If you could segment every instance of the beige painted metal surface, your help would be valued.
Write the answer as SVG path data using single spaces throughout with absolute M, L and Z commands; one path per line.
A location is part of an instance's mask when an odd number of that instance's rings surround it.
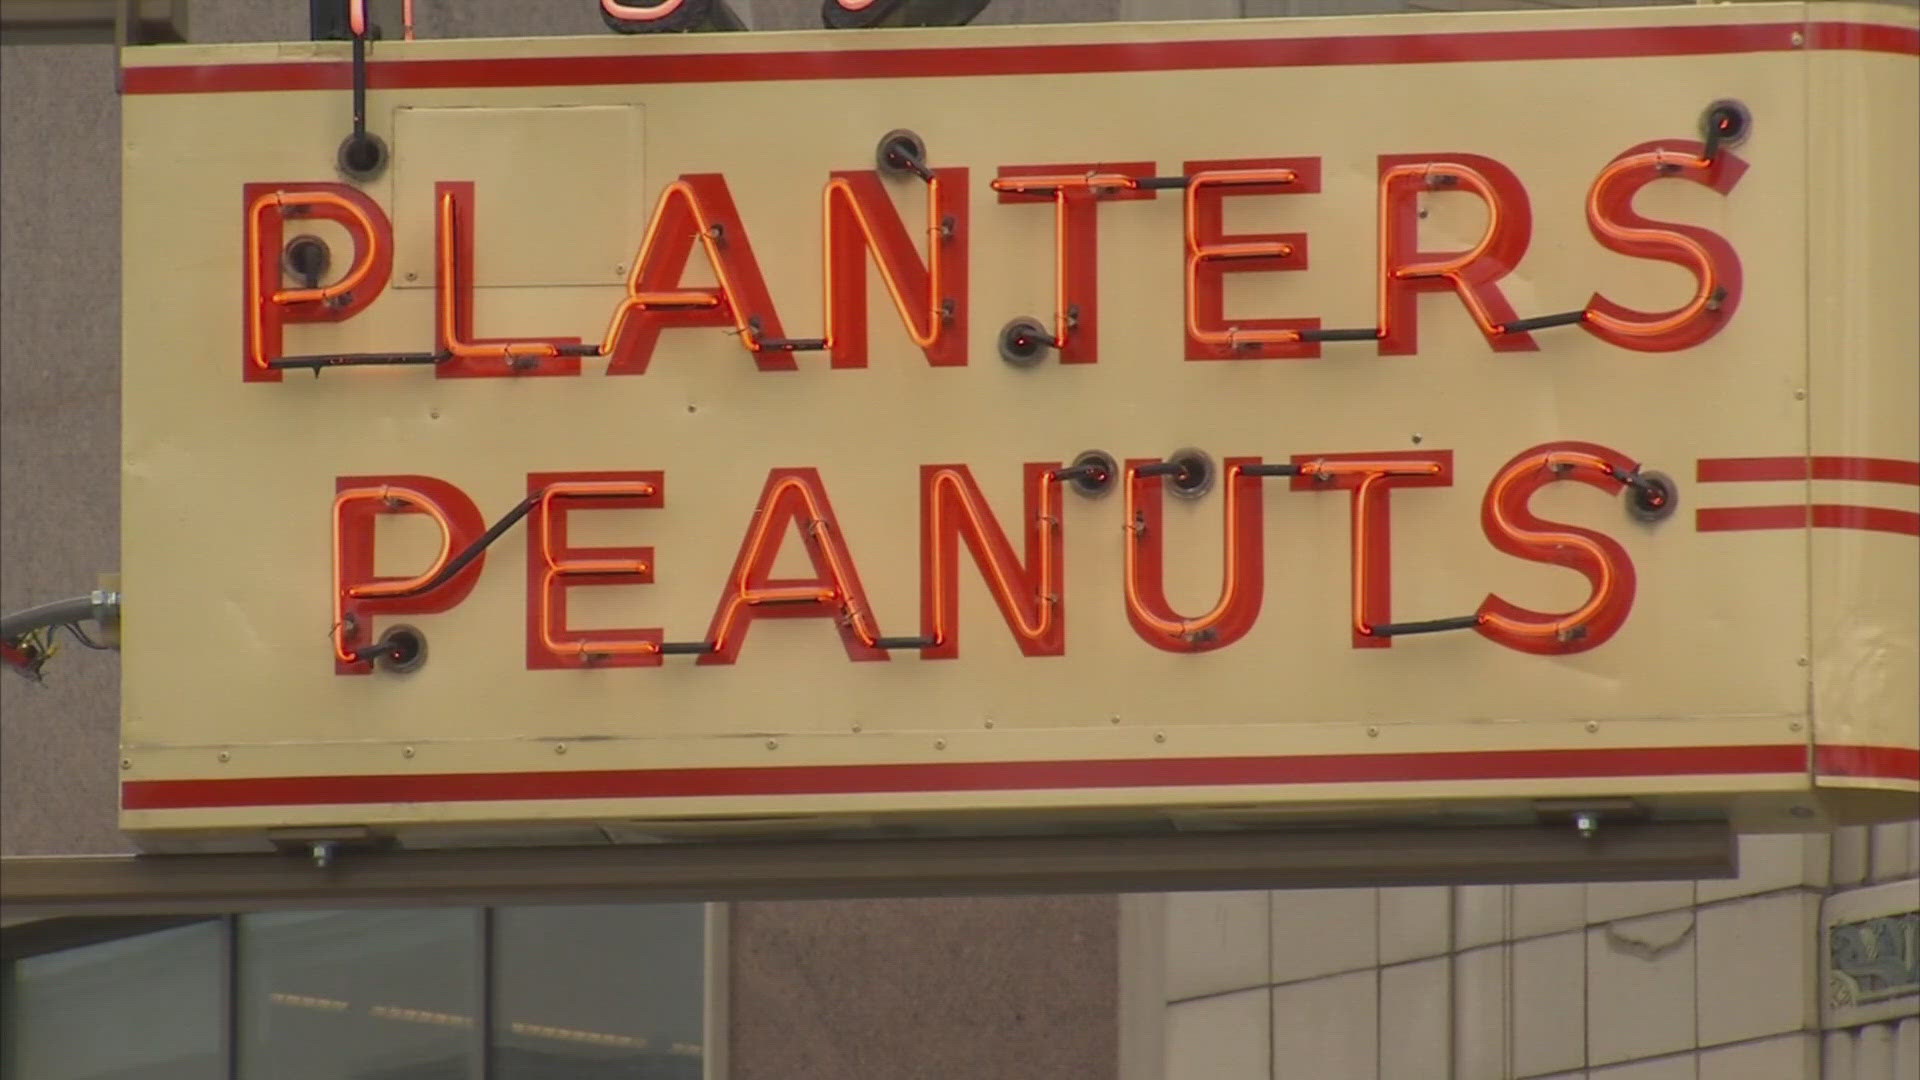
M 834 368 L 824 352 L 750 353 L 736 328 L 665 329 L 643 375 L 586 357 L 577 376 L 438 377 L 428 366 L 366 366 L 245 380 L 246 184 L 292 192 L 340 182 L 333 156 L 350 120 L 344 45 L 149 48 L 126 54 L 123 826 L 142 835 L 345 824 L 381 827 L 839 815 L 867 825 L 949 812 L 1154 814 L 1228 805 L 1341 816 L 1622 795 L 1787 829 L 1826 815 L 1816 785 L 1871 789 L 1845 815 L 1907 815 L 1920 778 L 1916 733 L 1915 288 L 1913 12 L 1871 5 L 1766 4 L 1654 10 L 916 32 L 380 43 L 372 51 L 368 126 L 391 143 L 395 165 L 360 187 L 391 219 L 392 280 L 347 320 L 287 327 L 286 354 L 434 351 L 437 182 L 472 182 L 474 334 L 492 340 L 601 339 L 622 299 L 657 199 L 680 176 L 718 173 L 731 197 L 725 256 L 750 248 L 786 337 L 821 337 L 822 195 L 831 173 L 870 171 L 883 132 L 912 128 L 964 208 L 948 241 L 966 249 L 965 293 L 943 335 L 965 334 L 964 365 L 929 366 L 869 261 L 867 366 Z M 1054 318 L 1054 210 L 999 202 L 988 184 L 1002 167 L 1060 164 L 1179 176 L 1191 163 L 1310 158 L 1318 193 L 1225 197 L 1227 234 L 1305 233 L 1306 270 L 1224 274 L 1225 322 L 1317 317 L 1325 328 L 1376 326 L 1383 154 L 1458 177 L 1462 154 L 1510 169 L 1531 207 L 1531 240 L 1498 287 L 1518 317 L 1582 310 L 1593 296 L 1655 314 L 1687 306 L 1697 282 L 1683 267 L 1606 249 L 1588 222 L 1590 191 L 1618 157 L 1656 139 L 1694 170 L 1704 110 L 1725 98 L 1751 110 L 1753 135 L 1731 151 L 1746 168 L 1724 194 L 1679 174 L 1646 184 L 1631 204 L 1643 216 L 1724 237 L 1741 270 L 1706 339 L 1671 352 L 1626 348 L 1579 324 L 1487 337 L 1450 288 L 1420 295 L 1417 350 L 1390 356 L 1381 341 L 1325 341 L 1317 358 L 1184 359 L 1185 191 L 1101 201 L 1097 362 L 1009 366 L 994 341 L 1009 318 Z M 754 619 L 732 664 L 676 654 L 530 670 L 529 527 L 520 523 L 489 547 L 469 596 L 446 612 L 374 618 L 424 630 L 428 662 L 411 674 L 335 672 L 331 517 L 340 477 L 432 476 L 461 490 L 490 524 L 530 493 L 530 473 L 657 471 L 659 507 L 569 510 L 571 544 L 652 548 L 652 584 L 569 590 L 571 628 L 652 627 L 671 642 L 705 641 L 754 525 L 771 470 L 816 469 L 838 527 L 782 540 L 771 577 L 804 580 L 825 534 L 855 568 L 866 602 L 849 617 Z M 1480 627 L 1355 643 L 1351 492 L 1288 477 L 1226 481 L 1156 519 L 1170 609 L 1195 620 L 1221 595 L 1226 491 L 1261 491 L 1258 618 L 1226 647 L 1130 625 L 1125 495 L 1088 498 L 1053 484 L 1063 585 L 1008 593 L 1062 623 L 1063 654 L 1024 656 L 964 544 L 958 554 L 957 658 L 900 647 L 855 663 L 842 637 L 922 635 L 921 467 L 964 464 L 1023 560 L 1028 463 L 1064 464 L 1086 448 L 1151 461 L 1188 446 L 1225 459 L 1450 454 L 1450 483 L 1391 494 L 1391 623 L 1481 614 Z M 1482 528 L 1483 500 L 1518 455 L 1571 442 L 1679 482 L 1679 512 L 1650 525 L 1631 517 L 1618 483 L 1543 482 L 1531 512 L 1609 538 L 1632 566 L 1632 604 L 1524 651 L 1494 639 L 1488 597 L 1557 617 L 1588 602 L 1583 574 L 1497 550 Z M 1424 253 L 1473 249 L 1494 217 L 1468 181 L 1444 179 L 1404 197 Z M 441 537 L 422 514 L 381 514 L 375 568 L 403 579 L 433 564 Z M 927 187 L 912 177 L 882 180 L 917 257 L 925 257 Z M 340 227 L 295 225 L 331 242 L 337 279 L 353 249 Z M 683 288 L 715 284 L 697 249 Z M 1809 504 L 1870 504 L 1879 515 L 1808 510 Z

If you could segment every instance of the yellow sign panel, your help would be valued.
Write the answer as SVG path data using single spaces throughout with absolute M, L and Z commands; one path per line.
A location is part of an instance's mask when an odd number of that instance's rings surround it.
M 855 33 L 375 44 L 362 66 L 340 44 L 139 49 L 126 54 L 124 826 L 142 834 L 328 825 L 419 826 L 987 813 L 1164 815 L 1230 806 L 1356 814 L 1606 796 L 1723 805 L 1764 829 L 1827 814 L 1899 814 L 1920 782 L 1915 653 L 1920 424 L 1916 424 L 1916 29 L 1910 8 L 1785 4 L 1619 12 Z

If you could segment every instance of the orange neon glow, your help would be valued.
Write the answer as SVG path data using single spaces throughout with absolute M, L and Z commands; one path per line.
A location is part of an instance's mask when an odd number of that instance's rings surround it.
M 991 558 L 982 559 L 989 585 L 1018 637 L 1037 643 L 1051 634 L 1060 593 L 1052 557 L 1052 539 L 1060 528 L 1059 483 L 1048 470 L 1037 477 L 1038 570 L 1035 595 L 1024 602 L 1018 597 L 1001 561 Z M 958 559 L 952 545 L 959 543 L 958 530 L 948 528 L 942 517 L 944 501 L 940 496 L 942 487 L 954 492 L 976 536 L 985 536 L 989 518 L 977 502 L 965 477 L 949 467 L 933 474 L 929 490 L 930 517 L 927 528 L 935 546 L 930 564 L 938 568 Z M 950 641 L 952 620 L 945 608 L 945 589 L 936 587 L 931 590 L 932 637 L 936 646 Z M 1026 613 L 1029 606 L 1036 614 L 1031 620 Z
M 768 534 L 776 515 L 766 512 L 792 491 L 797 491 L 808 514 L 808 535 L 826 555 L 833 589 L 794 587 L 750 588 L 747 582 L 754 561 L 743 557 L 733 596 L 729 598 L 712 638 L 713 652 L 721 652 L 740 611 L 745 607 L 792 603 L 843 603 L 845 622 L 865 646 L 873 647 L 880 637 L 868 613 L 854 604 L 849 572 L 841 563 L 838 546 L 818 540 L 829 527 L 821 506 L 815 501 L 812 486 L 802 479 L 790 476 L 781 478 L 767 493 L 744 552 L 758 552 L 767 541 Z
M 552 635 L 556 622 L 552 608 L 555 578 L 568 576 L 602 574 L 645 574 L 650 570 L 647 562 L 630 559 L 555 558 L 554 523 L 559 514 L 554 505 L 556 498 L 648 497 L 656 493 L 654 484 L 635 481 L 575 481 L 549 484 L 543 492 L 540 501 L 541 522 L 540 549 L 546 563 L 546 571 L 542 580 L 540 624 L 543 644 L 554 653 L 563 653 L 571 649 L 581 656 L 650 655 L 659 651 L 658 643 L 648 640 L 620 639 L 586 639 L 570 642 L 557 641 Z
M 1664 175 L 1684 171 L 1701 174 L 1714 166 L 1714 161 L 1662 148 L 1617 159 L 1602 172 L 1590 189 L 1587 201 L 1588 223 L 1595 233 L 1624 245 L 1650 241 L 1682 249 L 1692 260 L 1698 283 L 1694 297 L 1684 307 L 1653 321 L 1622 319 L 1607 312 L 1590 308 L 1585 314 L 1588 322 L 1616 334 L 1632 337 L 1655 337 L 1668 334 L 1690 323 L 1713 305 L 1722 285 L 1715 273 L 1715 263 L 1707 247 L 1684 233 L 1665 229 L 1629 228 L 1611 221 L 1602 210 L 1601 199 L 1606 186 L 1621 175 L 1638 170 L 1652 169 Z
M 1520 637 L 1564 639 L 1574 630 L 1590 622 L 1613 599 L 1616 587 L 1612 561 L 1605 549 L 1587 536 L 1573 531 L 1525 529 L 1505 516 L 1503 497 L 1523 475 L 1520 470 L 1509 470 L 1498 478 L 1486 501 L 1487 510 L 1495 522 L 1511 535 L 1524 535 L 1534 542 L 1578 549 L 1591 555 L 1598 565 L 1597 577 L 1588 601 L 1575 611 L 1549 623 L 1513 620 L 1497 611 L 1484 610 L 1479 614 L 1483 625 Z M 1596 455 L 1580 452 L 1557 451 L 1542 455 L 1540 468 L 1556 471 L 1571 468 L 1591 468 L 1611 476 L 1615 466 Z
M 835 252 L 834 205 L 837 197 L 851 211 L 870 250 L 876 252 L 875 263 L 914 344 L 922 349 L 931 348 L 939 339 L 945 326 L 941 309 L 944 296 L 941 263 L 937 250 L 941 240 L 940 179 L 937 173 L 926 184 L 927 219 L 927 289 L 925 326 L 919 324 L 889 261 L 876 256 L 882 244 L 879 236 L 847 179 L 833 176 L 825 186 L 822 196 L 823 321 L 828 350 L 833 349 L 836 338 L 833 257 Z
M 684 0 L 659 0 L 655 3 L 647 5 L 621 3 L 616 0 L 601 0 L 601 7 L 608 15 L 625 20 L 651 21 L 669 17 L 683 5 Z
M 1289 184 L 1296 181 L 1297 173 L 1290 169 L 1231 169 L 1206 171 L 1193 175 L 1188 182 L 1185 216 L 1188 257 L 1186 267 L 1186 313 L 1188 333 L 1192 339 L 1205 345 L 1230 349 L 1246 346 L 1296 343 L 1302 339 L 1299 330 L 1266 328 L 1211 330 L 1203 327 L 1199 307 L 1198 277 L 1203 263 L 1218 260 L 1287 257 L 1295 251 L 1291 244 L 1276 241 L 1228 242 L 1202 243 L 1200 233 L 1197 193 L 1206 186 L 1248 186 L 1266 184 Z
M 335 193 L 321 191 L 273 192 L 255 198 L 247 218 L 248 284 L 248 315 L 254 351 L 251 361 L 262 370 L 270 367 L 270 359 L 259 350 L 265 334 L 261 318 L 261 298 L 268 296 L 257 252 L 261 215 L 269 209 L 323 205 L 341 210 L 352 218 L 366 238 L 367 251 L 337 283 L 317 288 L 279 289 L 271 293 L 271 302 L 284 305 L 313 302 L 326 303 L 348 295 L 364 281 L 375 265 L 379 240 L 373 222 L 357 204 Z
M 1380 180 L 1383 191 L 1393 180 L 1419 177 L 1431 186 L 1438 178 L 1450 178 L 1454 183 L 1453 190 L 1468 190 L 1480 196 L 1488 208 L 1488 221 L 1480 241 L 1471 249 L 1454 257 L 1395 267 L 1392 273 L 1397 279 L 1446 278 L 1453 285 L 1484 334 L 1495 336 L 1503 332 L 1501 325 L 1486 308 L 1476 290 L 1468 287 L 1461 279 L 1461 272 L 1486 254 L 1501 233 L 1500 203 L 1491 181 L 1479 171 L 1462 164 L 1447 162 L 1436 173 L 1434 164 L 1393 166 L 1382 173 Z M 1378 229 L 1379 264 L 1383 269 L 1391 265 L 1390 201 L 1384 198 L 1380 202 Z M 1389 295 L 1384 277 L 1379 292 L 1378 313 L 1380 337 L 1389 337 Z
M 333 527 L 333 556 L 336 575 L 342 563 L 342 525 L 344 507 L 355 501 L 376 500 L 390 504 L 406 504 L 426 513 L 441 530 L 440 549 L 431 566 L 424 572 L 412 578 L 367 582 L 345 587 L 336 579 L 333 638 L 337 658 L 344 663 L 356 663 L 356 658 L 346 644 L 346 600 L 354 599 L 403 597 L 421 591 L 447 566 L 452 557 L 453 525 L 437 502 L 424 494 L 409 488 L 384 485 L 378 487 L 351 488 L 337 493 L 334 504 Z
M 1137 498 L 1138 484 L 1137 465 L 1126 465 L 1124 513 L 1127 542 L 1125 547 L 1124 588 L 1127 605 L 1136 622 L 1169 637 L 1192 641 L 1222 622 L 1229 614 L 1239 590 L 1240 554 L 1240 530 L 1235 526 L 1242 488 L 1240 463 L 1230 463 L 1224 468 L 1225 508 L 1223 583 L 1219 599 L 1213 609 L 1199 618 L 1168 620 L 1155 613 L 1139 594 L 1141 529 Z
M 366 0 L 348 0 L 349 20 L 351 32 L 357 37 L 363 37 L 367 35 Z
M 990 182 L 991 190 L 1002 193 L 1026 193 L 1051 192 L 1055 209 L 1055 308 L 1051 344 L 1056 349 L 1065 349 L 1070 341 L 1067 244 L 1068 216 L 1067 203 L 1071 193 L 1079 191 L 1089 192 L 1096 197 L 1109 192 L 1139 189 L 1138 178 L 1116 172 L 1090 171 L 1080 174 L 1063 174 L 996 178 Z
M 1361 479 L 1353 497 L 1357 507 L 1364 507 L 1376 484 L 1392 477 L 1439 475 L 1443 470 L 1441 463 L 1430 461 L 1316 461 L 1301 465 L 1301 474 L 1323 480 L 1342 475 L 1359 475 Z M 1369 515 L 1357 510 L 1353 516 L 1351 545 L 1353 561 L 1351 582 L 1352 624 L 1355 633 L 1370 638 L 1375 632 L 1365 619 L 1367 583 L 1373 579 L 1369 561 L 1370 537 L 1367 531 Z
M 676 180 L 665 187 L 657 200 L 638 254 L 627 275 L 627 295 L 615 310 L 599 350 L 602 355 L 612 355 L 630 313 L 651 308 L 715 308 L 723 303 L 722 295 L 739 297 L 729 280 L 725 261 L 721 258 L 715 223 L 707 215 L 703 205 L 693 189 L 685 180 Z M 659 230 L 668 202 L 675 198 L 685 199 L 696 222 L 699 238 L 720 282 L 721 294 L 703 290 L 681 290 L 669 292 L 642 292 L 640 286 L 641 278 L 656 247 Z M 746 313 L 736 310 L 730 314 L 744 346 L 751 351 L 759 351 L 758 339 L 748 323 Z
M 515 357 L 547 358 L 559 355 L 558 346 L 543 342 L 522 342 L 479 345 L 461 342 L 457 328 L 456 202 L 452 192 L 443 192 L 439 199 L 438 270 L 442 286 L 437 291 L 440 327 L 447 351 L 455 358 L 495 358 L 510 362 Z

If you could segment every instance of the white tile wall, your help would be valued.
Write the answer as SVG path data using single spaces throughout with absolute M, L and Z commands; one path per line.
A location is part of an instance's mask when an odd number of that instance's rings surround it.
M 1822 1071 L 1820 1075 L 1824 1080 L 1854 1080 L 1856 1075 L 1854 1050 L 1855 1046 L 1854 1034 L 1849 1031 L 1831 1031 L 1824 1036 L 1822 1047 Z
M 1523 942 L 1512 946 L 1512 1067 L 1516 1076 L 1531 1076 L 1576 1068 L 1586 1063 L 1585 996 L 1585 933 L 1573 931 Z
M 1582 884 L 1556 884 L 1552 885 L 1522 885 L 1513 887 L 1513 934 L 1515 938 L 1524 938 L 1584 927 L 1587 921 L 1586 906 L 1587 886 Z
M 1377 913 L 1379 889 L 1331 889 L 1272 892 L 1271 977 L 1277 984 L 1374 966 L 1378 961 Z
M 1830 857 L 1828 837 L 1822 834 L 1745 835 L 1739 839 L 1739 876 L 1735 879 L 1698 881 L 1695 901 L 1703 904 L 1730 898 L 1804 885 L 1821 886 L 1827 883 Z
M 1867 826 L 1846 826 L 1835 830 L 1831 837 L 1831 883 L 1838 888 L 1862 883 L 1866 878 L 1868 866 L 1869 830 Z
M 1379 1080 L 1431 1080 L 1451 1056 L 1451 1036 L 1450 959 L 1440 958 L 1384 968 L 1380 971 L 1379 1038 Z
M 1449 952 L 1452 925 L 1451 892 L 1447 886 L 1381 889 L 1379 897 L 1379 962 L 1384 965 L 1439 955 Z
M 1702 908 L 1697 913 L 1699 1045 L 1709 1046 L 1811 1027 L 1817 1025 L 1817 1000 L 1810 991 L 1818 976 L 1819 897 L 1811 892 L 1791 891 L 1741 899 Z
M 1587 1004 L 1589 1064 L 1609 1064 L 1689 1049 L 1694 1046 L 1695 1008 L 1693 912 L 1683 911 L 1618 922 L 1587 930 Z
M 1694 883 L 1690 881 L 1675 882 L 1597 883 L 1586 885 L 1586 919 L 1589 924 L 1603 923 L 1622 918 L 1685 908 L 1694 903 Z
M 1166 1000 L 1170 1001 L 1266 985 L 1269 981 L 1269 895 L 1266 891 L 1169 894 L 1166 898 Z
M 1872 826 L 1870 845 L 1870 879 L 1876 883 L 1912 876 L 1920 869 L 1920 850 L 1916 850 L 1916 844 L 1920 842 L 1920 822 L 1896 822 Z
M 1261 989 L 1172 1004 L 1166 1010 L 1165 1076 L 1166 1080 L 1270 1080 L 1269 1048 L 1270 991 Z
M 1273 1020 L 1272 1035 L 1274 1080 L 1326 1080 L 1333 1077 L 1367 1080 L 1378 1074 L 1378 1024 L 1379 977 L 1374 969 L 1273 988 L 1272 993 Z
M 1453 958 L 1453 1050 L 1454 1076 L 1460 1080 L 1503 1080 L 1512 1073 L 1507 1069 L 1508 1011 L 1511 1000 L 1509 974 L 1509 947 L 1502 945 L 1462 952 Z
M 1920 1076 L 1920 1017 L 1908 1017 L 1898 1023 L 1894 1039 L 1895 1047 L 1892 1080 Z
M 1906 1080 L 1894 1074 L 1895 1046 L 1895 1029 L 1893 1024 L 1872 1024 L 1859 1030 L 1855 1040 L 1853 1080 Z
M 1664 1058 L 1593 1070 L 1587 1074 L 1589 1080 L 1697 1080 L 1697 1063 L 1693 1054 L 1689 1053 Z
M 1708 1050 L 1700 1051 L 1698 1080 L 1820 1080 L 1820 1060 L 1818 1039 L 1812 1033 L 1798 1033 Z
M 1504 941 L 1507 937 L 1507 920 L 1511 891 L 1508 886 L 1463 886 L 1454 889 L 1453 904 L 1454 923 L 1452 948 L 1458 951 Z

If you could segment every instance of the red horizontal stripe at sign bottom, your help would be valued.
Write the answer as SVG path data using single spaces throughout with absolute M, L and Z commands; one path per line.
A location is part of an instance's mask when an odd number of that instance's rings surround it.
M 156 810 L 232 807 L 799 795 L 1184 787 L 1804 773 L 1808 769 L 1807 748 L 1801 744 L 1706 747 L 1191 758 L 803 766 L 378 775 L 128 781 L 122 784 L 123 810 Z
M 1816 747 L 1816 772 L 1826 775 L 1906 780 L 1920 782 L 1920 749 L 1907 748 L 1840 745 L 1829 744 Z
M 1802 47 L 1920 56 L 1920 32 L 1901 27 L 1849 22 L 1780 23 L 1559 29 L 1267 39 L 892 49 L 823 48 L 807 51 L 430 60 L 373 60 L 366 66 L 371 90 L 734 82 L 1055 74 L 1668 56 L 1790 51 Z M 351 65 L 345 61 L 124 67 L 123 92 L 130 94 L 345 90 L 351 86 Z

